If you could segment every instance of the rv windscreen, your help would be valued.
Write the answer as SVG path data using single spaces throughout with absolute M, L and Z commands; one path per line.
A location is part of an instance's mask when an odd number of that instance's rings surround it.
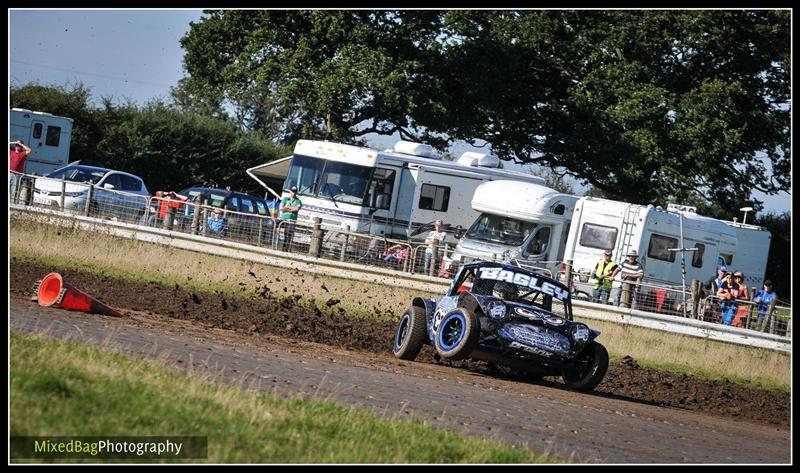
M 535 223 L 515 219 L 504 216 L 482 213 L 469 229 L 466 235 L 466 238 L 511 246 L 519 246 L 530 233 Z

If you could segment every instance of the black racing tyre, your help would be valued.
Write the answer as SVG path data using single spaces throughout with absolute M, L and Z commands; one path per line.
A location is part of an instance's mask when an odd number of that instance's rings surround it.
M 574 359 L 575 367 L 570 369 L 565 369 L 562 374 L 562 378 L 567 386 L 580 391 L 591 391 L 602 381 L 607 371 L 609 360 L 608 353 L 604 346 L 596 342 L 592 342 Z
M 420 307 L 412 306 L 405 311 L 398 324 L 393 344 L 393 353 L 397 358 L 407 360 L 414 360 L 419 353 L 426 340 L 427 325 L 426 318 L 426 311 Z
M 444 316 L 435 333 L 435 347 L 436 351 L 442 358 L 452 360 L 459 360 L 468 357 L 476 346 L 479 338 L 480 330 L 478 319 L 472 311 L 464 308 L 457 308 L 450 311 Z

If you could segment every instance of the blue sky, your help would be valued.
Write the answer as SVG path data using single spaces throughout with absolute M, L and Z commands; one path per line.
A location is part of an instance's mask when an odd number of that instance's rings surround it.
M 25 10 L 9 10 L 9 84 L 18 86 L 31 82 L 47 85 L 67 85 L 82 82 L 92 91 L 95 106 L 99 104 L 100 97 L 113 97 L 115 104 L 130 100 L 141 105 L 151 99 L 168 97 L 170 88 L 183 76 L 183 53 L 179 40 L 188 31 L 190 22 L 200 20 L 202 10 Z M 783 193 L 777 196 L 758 195 L 759 199 L 764 200 L 767 211 L 787 212 L 790 207 L 790 195 Z M 376 137 L 372 142 L 379 147 L 387 147 L 387 137 Z M 451 150 L 454 154 L 473 149 L 461 143 Z

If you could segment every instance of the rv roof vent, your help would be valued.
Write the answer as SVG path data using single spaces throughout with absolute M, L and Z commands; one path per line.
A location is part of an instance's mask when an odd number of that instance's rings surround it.
M 457 161 L 458 164 L 465 166 L 475 166 L 495 168 L 499 167 L 500 161 L 498 156 L 468 151 L 463 153 Z
M 669 211 L 678 211 L 683 212 L 696 213 L 696 207 L 692 206 L 675 204 L 669 203 L 667 209 Z
M 394 146 L 394 151 L 397 153 L 430 158 L 435 159 L 440 159 L 433 147 L 429 145 L 400 140 Z

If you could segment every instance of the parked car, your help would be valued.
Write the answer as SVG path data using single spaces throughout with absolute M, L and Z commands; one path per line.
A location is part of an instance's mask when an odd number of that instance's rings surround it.
M 64 193 L 64 209 L 85 210 L 89 191 L 89 184 L 94 184 L 92 199 L 90 206 L 90 216 L 116 216 L 137 221 L 145 211 L 149 194 L 143 180 L 135 175 L 102 167 L 77 164 L 72 164 L 56 170 L 44 177 L 36 178 L 34 190 L 34 203 L 60 208 L 62 195 L 62 177 L 66 182 Z
M 502 367 L 510 367 L 534 377 L 561 376 L 568 387 L 583 391 L 591 391 L 603 380 L 608 366 L 608 351 L 595 340 L 601 333 L 573 320 L 570 292 L 567 286 L 547 276 L 516 266 L 494 262 L 479 261 L 461 266 L 444 296 L 435 299 L 415 298 L 398 323 L 393 345 L 393 352 L 398 359 L 414 360 L 424 344 L 432 344 L 440 358 L 452 360 L 471 358 Z
M 259 234 L 259 223 L 262 241 L 268 241 L 272 228 L 272 222 L 266 200 L 241 192 L 218 188 L 200 187 L 191 187 L 178 192 L 179 195 L 187 197 L 189 202 L 201 204 L 205 202 L 207 206 L 224 209 L 225 227 L 224 236 L 249 241 L 255 241 Z M 182 205 L 176 213 L 176 227 L 186 230 L 190 230 L 194 217 L 195 205 Z M 207 219 L 207 215 L 203 214 L 200 218 Z

